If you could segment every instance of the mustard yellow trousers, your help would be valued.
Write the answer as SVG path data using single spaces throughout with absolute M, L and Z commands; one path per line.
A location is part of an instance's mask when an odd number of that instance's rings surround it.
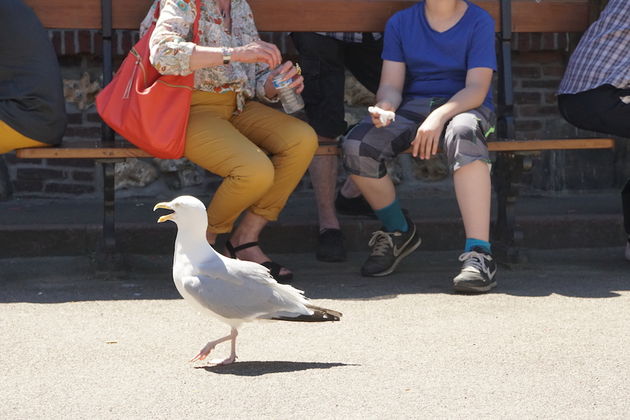
M 35 147 L 48 147 L 50 145 L 32 139 L 23 135 L 8 125 L 4 121 L 0 120 L 0 155 L 20 148 Z
M 318 146 L 316 134 L 310 126 L 302 121 L 257 102 L 249 101 L 241 113 L 234 115 L 236 107 L 236 95 L 232 93 L 217 93 L 193 91 L 188 129 L 186 138 L 185 157 L 205 169 L 222 177 L 223 181 L 215 193 L 207 208 L 209 231 L 217 234 L 230 232 L 236 219 L 245 209 L 270 221 L 277 220 L 279 214 L 307 169 Z

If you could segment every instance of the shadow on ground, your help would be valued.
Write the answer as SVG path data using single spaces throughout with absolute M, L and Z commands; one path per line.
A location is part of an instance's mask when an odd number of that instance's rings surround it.
M 228 365 L 200 366 L 195 369 L 203 369 L 211 373 L 224 375 L 247 376 L 251 377 L 277 373 L 285 373 L 310 370 L 319 369 L 319 370 L 340 367 L 361 366 L 356 364 L 334 363 L 306 362 L 276 361 L 252 361 L 248 362 L 238 362 Z
M 159 256 L 139 257 L 125 272 L 109 273 L 97 273 L 85 257 L 11 259 L 0 260 L 0 303 L 18 302 L 53 303 L 76 301 L 109 300 L 180 299 L 171 279 L 171 258 Z M 291 266 L 296 274 L 295 287 L 304 291 L 311 299 L 366 300 L 394 299 L 400 294 L 451 294 L 451 279 L 459 270 L 456 252 L 417 252 L 403 262 L 395 274 L 382 278 L 366 278 L 359 275 L 358 270 L 365 256 L 361 254 L 352 254 L 348 263 L 318 263 L 311 254 L 279 255 L 278 260 Z M 529 297 L 544 296 L 555 294 L 580 298 L 609 298 L 619 296 L 618 292 L 630 290 L 630 263 L 624 260 L 619 249 L 599 248 L 593 249 L 530 251 L 528 263 L 509 267 L 500 267 L 497 277 L 500 285 L 492 293 Z

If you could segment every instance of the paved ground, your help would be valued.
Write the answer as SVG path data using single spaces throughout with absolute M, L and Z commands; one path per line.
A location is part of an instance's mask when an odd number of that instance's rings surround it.
M 178 295 L 170 279 L 169 257 L 137 257 L 131 270 L 108 278 L 94 274 L 85 258 L 0 259 L 0 419 L 149 418 L 268 418 L 272 419 L 317 418 L 353 419 L 376 418 L 630 418 L 630 264 L 622 259 L 622 248 L 531 252 L 529 265 L 500 270 L 500 286 L 493 294 L 463 297 L 449 292 L 457 252 L 418 252 L 401 264 L 399 273 L 383 279 L 365 279 L 355 274 L 363 256 L 355 253 L 346 265 L 317 264 L 311 254 L 276 255 L 296 269 L 296 285 L 321 304 L 344 312 L 343 322 L 323 324 L 261 323 L 244 327 L 238 341 L 239 363 L 222 368 L 187 362 L 207 341 L 228 333 L 227 327 L 194 312 Z M 228 345 L 219 346 L 216 356 L 228 355 Z

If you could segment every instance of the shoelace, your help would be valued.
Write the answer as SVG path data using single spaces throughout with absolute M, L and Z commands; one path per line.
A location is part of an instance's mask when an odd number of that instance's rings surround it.
M 479 272 L 484 271 L 485 265 L 485 255 L 481 253 L 474 251 L 470 251 L 464 253 L 459 256 L 459 261 L 465 262 L 463 268 L 476 268 Z
M 392 233 L 381 231 L 374 231 L 368 245 L 373 248 L 371 255 L 376 256 L 384 256 L 387 252 L 389 248 L 393 248 L 394 245 L 391 237 Z

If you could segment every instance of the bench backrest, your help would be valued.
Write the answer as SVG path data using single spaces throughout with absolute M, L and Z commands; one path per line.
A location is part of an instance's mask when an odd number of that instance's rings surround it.
M 259 31 L 382 31 L 388 18 L 397 11 L 417 3 L 417 1 L 385 0 L 249 0 Z M 512 0 L 512 20 L 511 31 L 516 32 L 581 32 L 588 26 L 591 7 L 589 0 L 544 0 L 539 3 L 534 0 Z M 101 0 L 25 0 L 35 11 L 47 28 L 101 29 L 102 25 L 101 8 Z M 112 29 L 137 29 L 141 20 L 145 15 L 152 0 L 103 0 L 103 4 L 111 1 Z M 473 2 L 490 12 L 497 22 L 497 32 L 500 28 L 499 0 L 473 0 Z

